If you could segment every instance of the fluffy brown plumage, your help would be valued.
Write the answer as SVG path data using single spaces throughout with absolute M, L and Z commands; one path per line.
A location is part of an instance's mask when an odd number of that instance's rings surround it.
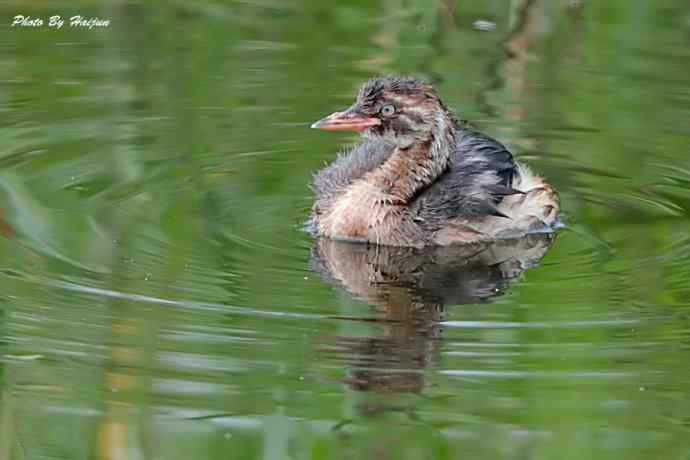
M 551 230 L 558 221 L 559 203 L 554 189 L 514 160 L 509 151 L 497 141 L 460 124 L 442 102 L 430 84 L 408 77 L 381 77 L 369 81 L 362 87 L 354 104 L 344 112 L 337 112 L 312 126 L 328 130 L 354 130 L 363 133 L 363 142 L 340 155 L 332 164 L 315 175 L 312 187 L 317 195 L 310 220 L 310 228 L 315 234 L 332 238 L 399 246 L 449 245 L 518 236 L 537 230 Z

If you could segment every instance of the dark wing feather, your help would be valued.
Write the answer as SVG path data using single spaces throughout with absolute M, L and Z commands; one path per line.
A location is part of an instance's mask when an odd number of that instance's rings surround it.
M 520 193 L 512 188 L 512 184 L 516 166 L 511 153 L 499 142 L 483 134 L 460 127 L 456 133 L 456 143 L 451 155 L 449 169 L 430 187 L 426 189 L 419 195 L 412 208 L 416 215 L 416 219 L 433 227 L 441 225 L 449 219 L 460 217 L 475 218 L 490 215 L 506 217 L 496 210 L 496 206 L 505 196 Z

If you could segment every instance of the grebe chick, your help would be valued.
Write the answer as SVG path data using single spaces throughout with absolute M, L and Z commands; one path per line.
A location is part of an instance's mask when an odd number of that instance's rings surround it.
M 343 111 L 334 113 L 313 124 L 312 128 L 330 131 L 357 131 L 363 136 L 362 142 L 350 150 L 340 154 L 336 160 L 314 176 L 312 187 L 316 197 L 308 226 L 315 235 L 385 245 L 416 247 L 468 243 L 518 237 L 534 231 L 551 231 L 558 222 L 559 203 L 556 191 L 526 167 L 514 161 L 512 155 L 501 143 L 458 122 L 429 83 L 408 77 L 387 76 L 372 79 L 361 88 L 354 104 Z

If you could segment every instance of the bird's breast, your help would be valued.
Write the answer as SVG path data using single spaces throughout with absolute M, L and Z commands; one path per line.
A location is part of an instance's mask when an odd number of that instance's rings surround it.
M 404 205 L 392 204 L 387 196 L 377 187 L 363 180 L 354 183 L 322 210 L 320 219 L 317 223 L 319 233 L 330 238 L 360 240 L 380 244 L 390 244 L 412 246 L 420 242 L 414 242 L 415 238 L 421 238 L 415 224 L 407 217 Z

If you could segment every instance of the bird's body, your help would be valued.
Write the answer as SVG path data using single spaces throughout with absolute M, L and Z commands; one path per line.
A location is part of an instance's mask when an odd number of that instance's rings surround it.
M 459 124 L 443 105 L 428 84 L 411 79 L 387 77 L 370 81 L 361 91 L 356 104 L 346 112 L 333 115 L 314 125 L 326 129 L 354 129 L 366 133 L 363 142 L 338 157 L 333 163 L 315 175 L 312 185 L 316 198 L 309 225 L 315 234 L 327 237 L 396 246 L 419 246 L 467 243 L 520 236 L 532 231 L 551 229 L 558 220 L 558 198 L 553 188 L 514 161 L 509 151 L 496 140 Z M 391 115 L 382 115 L 382 104 L 393 107 Z

